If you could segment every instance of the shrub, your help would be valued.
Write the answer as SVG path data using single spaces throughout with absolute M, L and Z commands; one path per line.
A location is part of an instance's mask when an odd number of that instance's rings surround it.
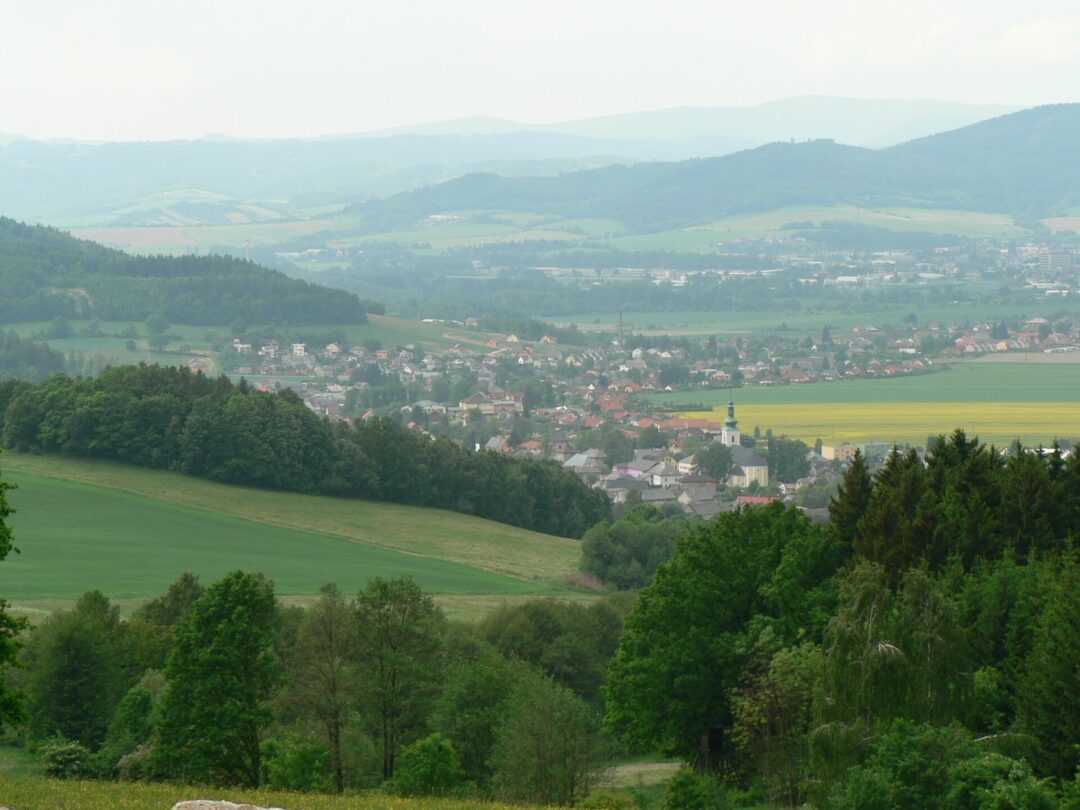
M 49 777 L 59 779 L 81 779 L 92 778 L 97 775 L 99 769 L 95 758 L 91 751 L 80 742 L 57 738 L 42 745 L 39 750 L 43 773 Z
M 458 756 L 452 743 L 440 734 L 433 734 L 404 748 L 390 788 L 394 792 L 402 796 L 447 795 L 462 784 L 464 779 Z
M 286 733 L 267 741 L 263 746 L 262 753 L 265 759 L 267 783 L 271 788 L 304 792 L 332 792 L 333 786 L 328 764 L 331 755 L 325 746 L 298 734 Z

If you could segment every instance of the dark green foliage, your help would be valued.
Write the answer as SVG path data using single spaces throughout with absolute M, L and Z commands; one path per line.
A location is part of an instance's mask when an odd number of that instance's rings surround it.
M 263 732 L 271 717 L 267 702 L 278 674 L 272 648 L 277 609 L 272 586 L 261 576 L 236 572 L 208 588 L 178 629 L 166 670 L 168 688 L 162 700 L 156 765 L 164 775 L 191 781 L 259 786 L 262 776 L 261 748 Z
M 905 810 L 916 807 L 931 810 L 1050 810 L 1059 806 L 1058 794 L 1052 786 L 1035 778 L 1026 762 L 1011 759 L 973 741 L 967 731 L 958 726 L 935 727 L 900 723 L 872 741 L 870 752 L 863 763 L 850 769 L 833 787 L 821 803 L 826 810 L 862 810 L 867 807 L 888 810 Z
M 28 689 L 32 706 L 30 728 L 35 737 L 42 739 L 58 735 L 94 750 L 104 741 L 112 714 L 128 685 L 118 611 L 98 592 L 89 592 L 79 600 L 73 611 L 51 615 L 30 638 L 24 653 L 24 661 L 29 670 Z
M 0 216 L 0 281 L 5 293 L 0 302 L 0 320 L 8 322 L 97 317 L 106 320 L 154 320 L 152 326 L 173 323 L 222 324 L 241 319 L 249 323 L 285 325 L 362 323 L 366 321 L 365 307 L 354 295 L 313 285 L 239 259 L 222 256 L 194 257 L 134 256 L 74 238 L 51 228 L 24 225 Z
M 489 646 L 480 650 L 475 660 L 460 661 L 449 670 L 440 696 L 432 711 L 431 726 L 450 740 L 456 749 L 465 778 L 485 786 L 492 777 L 490 759 L 494 747 L 496 730 L 504 712 L 505 704 L 525 666 L 508 660 Z
M 860 522 L 868 509 L 873 489 L 873 484 L 865 458 L 860 450 L 856 450 L 850 467 L 846 471 L 835 496 L 829 503 L 830 524 L 845 545 L 854 547 Z
M 656 507 L 649 505 L 638 505 L 613 522 L 602 521 L 589 530 L 582 539 L 582 571 L 614 585 L 620 589 L 642 588 L 651 581 L 660 565 L 668 561 L 673 555 L 677 538 L 689 530 L 690 523 L 684 519 L 667 519 Z
M 863 563 L 842 579 L 839 607 L 826 630 L 824 642 L 825 662 L 822 681 L 824 718 L 834 722 L 852 724 L 868 732 L 876 722 L 898 718 L 930 723 L 941 723 L 960 718 L 970 685 L 966 650 L 951 601 L 941 593 L 922 569 L 908 570 L 895 592 L 889 588 L 885 571 L 879 566 Z
M 7 677 L 9 666 L 16 662 L 21 645 L 19 635 L 27 623 L 25 619 L 13 617 L 8 610 L 9 605 L 6 600 L 0 598 L 0 722 L 11 722 L 22 718 L 23 714 L 22 694 L 9 688 Z M 6 523 L 14 511 L 8 503 L 6 493 L 15 487 L 0 478 L 0 562 L 13 550 L 17 551 L 14 545 L 12 531 Z M 0 382 L 0 399 L 3 393 L 3 384 Z
M 443 675 L 443 640 L 446 620 L 429 595 L 425 594 L 409 576 L 393 580 L 373 579 L 356 597 L 355 605 L 357 622 L 356 645 L 358 664 L 367 675 L 359 680 L 359 704 L 361 716 L 379 745 L 383 763 L 383 778 L 388 779 L 394 776 L 397 758 L 402 748 L 420 737 L 440 687 Z
M 263 743 L 262 757 L 265 764 L 267 786 L 275 789 L 305 792 L 330 792 L 333 784 L 330 762 L 330 752 L 320 743 L 295 733 L 281 733 Z
M 770 436 L 767 441 L 766 457 L 767 456 L 770 480 L 794 483 L 798 480 L 807 476 L 810 471 L 810 463 L 807 457 L 810 448 L 800 440 L 781 437 Z
M 495 791 L 504 799 L 546 804 L 570 804 L 589 793 L 603 751 L 598 717 L 586 703 L 566 688 L 537 673 L 530 673 L 519 679 L 507 700 L 504 713 L 496 733 L 492 762 Z
M 449 740 L 439 734 L 433 734 L 403 748 L 398 766 L 389 789 L 402 796 L 444 796 L 450 794 L 464 782 L 464 776 L 454 746 Z
M 758 616 L 776 618 L 768 586 L 781 594 L 785 589 L 776 579 L 786 553 L 823 531 L 794 510 L 774 504 L 769 507 L 720 515 L 712 526 L 700 528 L 680 540 L 674 558 L 659 570 L 653 583 L 642 591 L 639 602 L 628 616 L 605 692 L 608 703 L 608 723 L 636 746 L 655 748 L 694 759 L 700 768 L 711 768 L 730 758 L 735 748 L 729 734 L 733 721 L 732 690 L 739 685 L 755 633 L 764 629 Z M 809 617 L 792 616 L 777 624 L 809 629 Z M 830 578 L 833 572 L 825 565 L 809 569 Z
M 719 441 L 713 443 L 699 450 L 694 456 L 694 465 L 700 472 L 713 478 L 720 482 L 726 481 L 733 465 L 731 449 Z
M 862 474 L 850 481 L 860 497 L 842 496 L 831 513 L 842 536 L 851 536 L 856 555 L 883 565 L 894 585 L 905 568 L 925 563 L 937 571 L 956 556 L 967 569 L 980 560 L 996 560 L 1009 550 L 1021 560 L 1061 550 L 1068 543 L 1080 503 L 1080 490 L 1076 485 L 1076 461 L 1064 462 L 1058 450 L 1047 454 L 1030 453 L 1018 448 L 1004 463 L 996 450 L 969 439 L 959 428 L 949 438 L 939 437 L 924 463 L 914 451 L 902 453 L 895 448 L 875 477 L 873 491 L 852 533 L 852 522 L 861 507 L 865 484 Z
M 135 611 L 133 618 L 152 624 L 173 628 L 189 616 L 194 606 L 205 592 L 205 587 L 200 584 L 197 576 L 185 571 L 174 583 L 170 584 L 166 594 L 147 601 Z
M 611 512 L 607 497 L 555 463 L 518 459 L 499 454 L 471 452 L 446 439 L 433 440 L 387 419 L 375 419 L 352 426 L 331 424 L 314 415 L 294 393 L 263 394 L 224 378 L 211 379 L 182 369 L 126 366 L 107 369 L 98 378 L 73 380 L 58 374 L 35 386 L 0 384 L 4 445 L 20 450 L 107 459 L 141 466 L 172 469 L 221 482 L 328 495 L 367 498 L 448 509 L 552 534 L 577 537 Z
M 492 613 L 483 620 L 478 628 L 480 635 L 504 656 L 525 661 L 591 703 L 598 704 L 602 701 L 601 689 L 605 680 L 608 662 L 617 648 L 622 622 L 617 612 L 607 604 L 599 603 L 589 607 L 552 600 L 533 600 L 520 605 L 504 607 Z
M 64 356 L 45 345 L 21 338 L 13 332 L 0 332 L 0 379 L 11 378 L 36 382 L 64 370 Z
M 1074 774 L 1080 765 L 1080 609 L 1080 567 L 1074 562 L 1057 581 L 1047 595 L 1045 608 L 1038 623 L 1028 661 L 1027 672 L 1019 691 L 1020 713 L 1024 728 L 1038 738 L 1041 752 L 1036 765 L 1044 772 L 1064 779 Z

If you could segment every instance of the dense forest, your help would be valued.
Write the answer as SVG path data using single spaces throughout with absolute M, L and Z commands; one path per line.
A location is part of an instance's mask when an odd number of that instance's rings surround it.
M 73 379 L 58 374 L 36 385 L 15 381 L 0 382 L 0 421 L 4 446 L 23 452 L 56 453 L 173 470 L 219 482 L 326 495 L 372 499 L 448 509 L 552 534 L 577 537 L 609 512 L 608 498 L 556 464 L 467 451 L 453 442 L 406 429 L 390 419 L 374 419 L 355 425 L 330 423 L 313 414 L 293 392 L 261 393 L 223 377 L 213 379 L 176 368 L 123 366 L 107 369 L 94 379 Z
M 56 317 L 140 321 L 157 314 L 176 324 L 227 324 L 235 322 L 282 325 L 363 323 L 374 305 L 360 301 L 354 295 L 304 282 L 242 260 L 224 256 L 134 256 L 74 238 L 55 229 L 25 225 L 0 216 L 0 283 L 5 291 L 0 303 L 0 322 L 51 320 Z
M 21 661 L 4 687 L 0 709 L 15 740 L 34 748 L 48 773 L 62 777 L 121 777 L 330 791 L 375 786 L 404 795 L 452 794 L 600 808 L 816 807 L 825 810 L 1045 810 L 1080 807 L 1080 696 L 1080 562 L 1073 542 L 1080 502 L 1080 459 L 1016 449 L 1005 456 L 957 432 L 922 457 L 895 452 L 873 476 L 858 455 L 830 507 L 830 522 L 818 525 L 783 504 L 725 513 L 710 523 L 664 528 L 661 543 L 675 551 L 637 595 L 613 593 L 586 606 L 540 600 L 502 607 L 474 625 L 449 621 L 410 579 L 329 585 L 310 609 L 284 608 L 261 575 L 236 572 L 206 588 L 189 573 L 126 619 L 95 591 L 15 640 L 21 625 L 0 611 L 3 659 Z M 659 751 L 689 763 L 664 788 L 596 789 L 605 759 Z M 0 557 L 12 544 L 7 531 L 0 533 Z M 643 511 L 636 523 L 658 523 Z M 0 488 L 0 530 L 6 513 Z

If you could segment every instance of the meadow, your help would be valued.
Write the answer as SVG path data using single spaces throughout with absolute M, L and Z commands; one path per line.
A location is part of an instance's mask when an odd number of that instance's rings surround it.
M 877 380 L 868 379 L 804 385 L 748 386 L 731 391 L 719 389 L 648 395 L 654 403 L 677 409 L 681 415 L 693 418 L 721 414 L 730 396 L 735 399 L 742 430 L 769 429 L 808 441 L 891 442 L 924 444 L 928 435 L 951 432 L 957 426 L 987 442 L 1007 443 L 1016 437 L 1027 444 L 1049 444 L 1053 439 L 1080 436 L 1080 368 L 1059 362 L 956 362 L 934 373 Z
M 162 592 L 184 569 L 198 574 L 207 583 L 236 568 L 261 571 L 274 581 L 278 595 L 303 601 L 331 580 L 346 590 L 356 590 L 373 576 L 413 575 L 420 585 L 440 598 L 449 613 L 476 617 L 504 599 L 567 593 L 566 577 L 576 570 L 579 552 L 577 541 L 531 532 L 461 514 L 401 505 L 328 498 L 221 485 L 176 474 L 107 463 L 5 453 L 0 459 L 3 478 L 20 487 L 9 494 L 9 502 L 19 512 L 9 520 L 22 553 L 11 555 L 0 567 L 0 591 L 21 610 L 31 615 L 56 609 L 94 588 L 129 605 Z
M 819 301 L 792 309 L 780 302 L 773 309 L 646 311 L 623 311 L 623 321 L 628 333 L 681 336 L 768 333 L 787 336 L 817 334 L 827 325 L 837 335 L 859 325 L 900 326 L 909 314 L 914 313 L 921 324 L 930 322 L 955 323 L 1025 319 L 1038 316 L 1054 319 L 1065 316 L 1080 317 L 1080 300 L 1067 299 L 1021 304 L 928 303 L 933 299 L 932 289 L 927 288 L 927 305 L 912 303 L 887 305 L 859 302 L 843 308 L 835 301 Z M 543 320 L 555 322 L 572 322 L 584 331 L 610 331 L 618 322 L 618 312 L 606 311 L 571 316 L 549 315 L 538 316 Z
M 551 215 L 497 211 L 472 211 L 481 218 L 422 223 L 377 233 L 360 233 L 361 215 L 311 210 L 308 218 L 222 225 L 187 225 L 178 219 L 175 225 L 74 227 L 71 234 L 135 253 L 229 252 L 241 256 L 248 245 L 280 245 L 300 237 L 327 231 L 331 247 L 369 243 L 396 243 L 433 253 L 464 246 L 535 240 L 555 241 L 626 250 L 670 250 L 705 253 L 727 239 L 783 237 L 793 234 L 792 224 L 842 221 L 899 231 L 912 231 L 966 236 L 1020 237 L 1029 233 L 1006 214 L 958 210 L 899 207 L 868 208 L 849 205 L 790 206 L 766 212 L 735 215 L 700 226 L 643 234 L 629 234 L 619 221 L 607 219 L 565 219 Z M 277 215 L 273 212 L 250 205 L 239 210 L 255 219 Z M 1047 222 L 1056 229 L 1074 227 L 1068 218 Z M 159 207 L 162 200 L 150 200 L 145 205 Z
M 0 772 L 0 801 L 20 810 L 167 810 L 179 801 L 208 798 L 294 810 L 508 810 L 519 806 L 464 799 L 406 799 L 375 792 L 348 796 L 291 793 L 277 791 L 228 788 L 205 788 L 157 783 L 87 781 L 60 781 L 25 775 L 8 775 Z

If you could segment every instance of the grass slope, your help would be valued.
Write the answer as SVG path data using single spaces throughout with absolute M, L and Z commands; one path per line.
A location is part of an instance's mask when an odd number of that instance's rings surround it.
M 494 599 L 564 591 L 565 576 L 577 568 L 578 542 L 532 532 L 464 515 L 415 507 L 257 490 L 216 484 L 171 473 L 98 462 L 5 454 L 1 460 L 5 479 L 20 485 L 8 498 L 19 512 L 10 520 L 22 553 L 10 556 L 0 568 L 0 594 L 25 607 L 48 608 L 96 587 L 111 597 L 134 599 L 159 594 L 182 570 L 192 570 L 208 582 L 233 569 L 259 570 L 275 581 L 279 595 L 313 595 L 330 580 L 347 590 L 358 589 L 369 577 L 411 574 L 429 591 L 462 600 L 461 613 L 482 612 Z

